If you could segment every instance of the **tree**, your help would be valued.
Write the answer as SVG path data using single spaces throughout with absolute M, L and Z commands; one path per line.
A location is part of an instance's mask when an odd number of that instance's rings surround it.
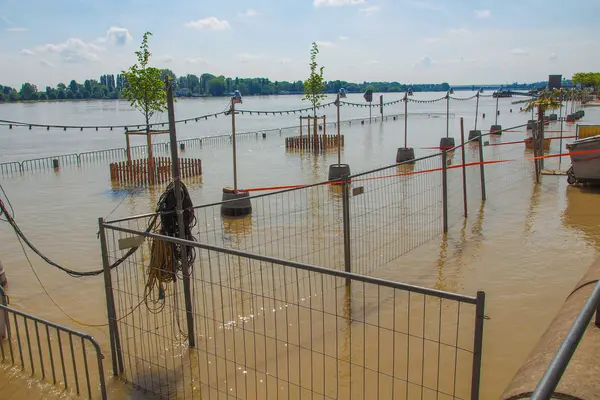
M 64 90 L 62 91 L 66 90 L 66 85 L 63 83 L 58 83 L 57 85 L 57 89 L 60 90 Z
M 129 86 L 123 89 L 123 95 L 129 101 L 131 106 L 137 109 L 144 115 L 147 131 L 149 131 L 150 118 L 157 112 L 165 111 L 167 107 L 166 96 L 164 89 L 164 84 L 161 78 L 161 71 L 157 68 L 149 66 L 149 60 L 151 55 L 148 45 L 148 38 L 153 34 L 150 32 L 146 32 L 143 37 L 142 43 L 139 51 L 135 52 L 138 62 L 122 73 Z
M 19 92 L 21 100 L 30 100 L 35 93 L 37 93 L 37 87 L 34 85 L 30 83 L 24 83 L 21 88 L 20 92 Z
M 164 89 L 164 84 L 161 78 L 161 71 L 157 68 L 149 66 L 149 60 L 151 55 L 148 45 L 148 38 L 153 34 L 147 31 L 143 36 L 142 42 L 140 46 L 140 50 L 136 52 L 138 62 L 122 73 L 127 82 L 127 86 L 123 91 L 124 97 L 129 101 L 131 106 L 137 109 L 144 115 L 146 128 L 148 151 L 148 161 L 149 183 L 154 184 L 152 149 L 152 138 L 150 132 L 150 118 L 157 112 L 165 111 L 167 107 L 166 93 Z M 131 162 L 129 154 L 127 159 Z
M 220 96 L 224 94 L 225 92 L 225 79 L 222 77 L 217 77 L 219 78 L 214 78 L 208 81 L 207 86 L 208 84 L 208 92 L 213 96 Z
M 66 96 L 65 90 L 59 89 L 57 92 L 57 99 L 62 100 L 63 100 L 67 97 Z
M 313 135 L 315 140 L 315 149 L 317 149 L 317 140 L 318 142 L 317 128 L 316 109 L 321 105 L 321 101 L 327 97 L 323 93 L 325 87 L 325 83 L 323 78 L 324 66 L 319 67 L 317 63 L 316 58 L 319 53 L 317 44 L 313 41 L 310 53 L 310 61 L 309 65 L 310 69 L 310 74 L 308 79 L 304 83 L 304 89 L 305 97 L 302 99 L 310 101 L 313 107 L 314 127 Z
M 600 73 L 595 73 L 589 72 L 585 73 L 583 72 L 579 72 L 574 74 L 572 78 L 572 82 L 576 84 L 580 84 L 580 85 L 585 88 L 592 87 L 595 93 L 599 87 L 600 89 Z
M 75 98 L 75 94 L 74 93 L 71 89 L 67 89 L 65 95 L 66 93 L 66 98 L 69 99 L 73 99 Z
M 79 86 L 75 80 L 71 80 L 71 82 L 69 84 L 69 88 L 74 94 L 78 92 L 79 88 Z

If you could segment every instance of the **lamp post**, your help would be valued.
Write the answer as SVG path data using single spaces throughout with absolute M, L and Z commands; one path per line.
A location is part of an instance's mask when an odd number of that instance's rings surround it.
M 341 144 L 342 146 L 341 138 L 340 109 L 341 103 L 340 98 L 346 98 L 346 93 L 344 89 L 340 89 L 335 101 L 337 118 L 336 122 L 337 130 L 338 163 L 336 164 L 330 165 L 329 169 L 328 178 L 329 181 L 335 181 L 340 179 L 345 176 L 349 176 L 351 173 L 349 165 L 341 163 Z
M 407 147 L 407 118 L 408 110 L 407 106 L 408 102 L 408 97 L 412 92 L 410 88 L 405 94 L 403 100 L 405 104 L 404 113 L 404 147 L 397 149 L 396 163 L 412 162 L 414 163 L 415 156 L 414 149 Z
M 446 95 L 446 137 L 442 137 L 440 140 L 440 149 L 447 150 L 451 149 L 455 147 L 455 142 L 454 138 L 449 137 L 449 112 L 450 96 L 452 89 L 449 89 Z
M 237 157 L 236 134 L 236 124 L 235 115 L 236 117 L 235 104 L 242 104 L 242 97 L 240 92 L 236 90 L 231 98 L 229 112 L 232 119 L 232 129 L 231 138 L 233 150 L 232 149 L 233 161 L 233 188 L 229 187 L 223 188 L 223 193 L 222 197 L 221 212 L 224 216 L 234 217 L 238 217 L 250 215 L 252 212 L 251 202 L 249 196 L 249 192 L 238 192 L 237 171 Z
M 502 133 L 502 126 L 498 124 L 499 106 L 499 100 L 502 90 L 502 85 L 496 93 L 495 92 L 496 98 L 495 120 L 495 122 L 490 128 L 490 134 L 495 135 L 501 135 Z

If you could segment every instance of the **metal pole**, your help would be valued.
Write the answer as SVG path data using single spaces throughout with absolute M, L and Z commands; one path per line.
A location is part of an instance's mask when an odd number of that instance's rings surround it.
M 545 138 L 544 131 L 544 111 L 543 109 L 540 105 L 538 108 L 538 116 L 540 123 L 540 132 L 539 130 L 540 136 L 540 150 L 539 155 L 541 158 L 539 159 L 540 163 L 540 169 L 544 169 L 544 142 Z
M 474 130 L 477 130 L 478 116 L 479 98 L 480 92 L 478 91 L 476 95 L 476 108 L 475 123 Z
M 485 293 L 478 290 L 476 298 L 475 325 L 475 330 L 473 352 L 472 379 L 470 400 L 478 400 L 480 393 L 480 385 L 483 341 L 484 325 L 485 313 L 484 315 L 485 307 Z
M 448 232 L 448 198 L 447 175 L 447 149 L 443 149 L 441 154 L 442 158 L 442 190 L 443 212 L 443 232 L 446 233 Z
M 237 193 L 238 186 L 237 185 L 237 166 L 236 143 L 236 138 L 235 115 L 235 103 L 233 99 L 231 101 L 231 107 L 232 129 L 232 136 L 233 158 L 233 174 L 234 192 Z
M 467 208 L 467 197 L 466 174 L 466 159 L 465 150 L 464 127 L 464 120 L 461 116 L 460 121 L 461 142 L 462 160 L 462 174 L 463 192 L 464 214 L 465 219 L 468 215 Z
M 116 313 L 113 292 L 110 265 L 109 266 L 108 251 L 103 218 L 98 218 L 99 229 L 99 233 L 101 248 L 101 254 L 103 266 L 103 271 L 107 309 L 109 331 L 109 335 L 111 350 L 111 355 L 113 370 L 113 375 L 117 376 L 124 371 L 122 354 L 120 340 L 116 318 Z
M 372 115 L 372 103 L 369 103 L 369 123 L 373 122 L 371 121 Z
M 479 148 L 479 155 L 480 169 L 481 187 L 481 191 L 482 201 L 485 201 L 487 197 L 486 196 L 485 172 L 484 158 L 483 147 L 483 138 L 481 134 L 478 136 Z
M 340 98 L 339 93 L 336 98 L 337 121 L 337 133 L 338 161 L 338 166 L 341 165 L 341 139 L 340 118 Z
M 383 122 L 384 113 L 383 106 L 383 95 L 380 95 L 380 107 L 381 121 Z
M 586 301 L 581 311 L 574 322 L 565 339 L 561 344 L 542 378 L 539 382 L 530 400 L 543 400 L 550 399 L 569 363 L 577 347 L 585 332 L 590 321 L 600 302 L 600 283 L 597 283 L 589 298 Z
M 561 96 L 561 107 L 559 107 L 559 111 L 560 129 L 560 136 L 559 145 L 560 153 L 562 153 L 563 149 L 563 126 L 562 107 L 562 93 Z M 559 169 L 561 168 L 562 158 L 564 157 L 559 157 Z
M 168 114 L 170 138 L 172 173 L 176 203 L 176 212 L 178 221 L 179 239 L 186 240 L 186 233 L 184 228 L 183 203 L 178 155 L 174 109 L 172 85 L 168 77 L 166 79 Z M 188 338 L 189 346 L 195 348 L 195 341 L 192 302 L 190 286 L 190 266 L 188 265 L 187 246 L 181 244 L 182 266 L 183 282 L 186 313 Z
M 407 105 L 408 101 L 407 96 L 408 98 L 407 93 L 405 93 L 404 100 L 405 104 L 404 115 L 404 131 L 405 129 L 404 136 L 404 147 L 406 150 L 407 146 Z
M 499 94 L 500 93 L 496 92 L 496 104 L 495 121 L 495 125 L 499 124 L 498 123 L 498 117 L 499 99 Z
M 342 188 L 343 221 L 344 251 L 344 255 L 345 271 L 351 273 L 351 247 L 350 224 L 350 204 L 349 199 L 350 195 L 349 190 L 350 187 L 348 175 L 344 175 L 341 180 Z M 351 281 L 347 278 L 346 283 L 349 285 Z
M 446 138 L 450 137 L 449 136 L 449 109 L 450 97 L 450 93 L 448 90 L 446 98 L 447 99 L 446 110 Z

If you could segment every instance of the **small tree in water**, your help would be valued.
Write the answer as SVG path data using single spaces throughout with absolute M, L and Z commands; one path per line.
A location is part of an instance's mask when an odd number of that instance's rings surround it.
M 325 88 L 325 82 L 323 78 L 324 66 L 319 67 L 317 63 L 316 58 L 319 53 L 318 45 L 313 41 L 310 53 L 310 74 L 308 79 L 304 83 L 304 89 L 305 97 L 302 99 L 310 101 L 313 107 L 314 127 L 315 149 L 318 142 L 317 127 L 316 110 L 321 104 L 321 100 L 325 99 L 326 95 L 323 92 Z
M 137 109 L 144 115 L 146 128 L 148 152 L 148 170 L 150 184 L 154 183 L 154 167 L 152 151 L 152 139 L 150 131 L 150 119 L 155 113 L 165 111 L 167 107 L 166 93 L 164 89 L 164 83 L 161 78 L 161 71 L 157 68 L 149 66 L 149 61 L 151 54 L 148 47 L 148 39 L 153 33 L 147 32 L 143 35 L 143 39 L 139 51 L 135 52 L 138 62 L 122 73 L 127 83 L 123 90 L 123 96 L 129 101 L 131 106 Z M 128 143 L 128 159 L 131 163 L 131 157 L 129 151 L 129 140 Z
M 164 83 L 161 78 L 161 73 L 159 69 L 149 66 L 149 61 L 151 54 L 148 47 L 148 38 L 153 34 L 150 32 L 146 32 L 141 43 L 140 50 L 135 52 L 138 62 L 130 67 L 127 71 L 122 71 L 123 76 L 126 78 L 127 85 L 123 90 L 123 96 L 129 101 L 131 106 L 137 109 L 144 115 L 147 131 L 149 131 L 149 126 L 150 118 L 157 112 L 164 112 L 167 108 L 166 93 L 164 89 Z

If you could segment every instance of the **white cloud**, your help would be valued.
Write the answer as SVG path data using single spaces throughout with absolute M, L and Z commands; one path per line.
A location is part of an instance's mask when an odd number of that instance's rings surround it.
M 27 56 L 32 56 L 36 53 L 28 49 L 22 49 L 19 53 L 19 54 Z
M 380 64 L 380 61 L 376 60 L 371 60 L 364 63 L 367 65 L 375 65 Z
M 350 5 L 365 4 L 365 0 L 313 0 L 313 3 L 315 7 L 327 6 L 339 6 Z
M 29 30 L 28 28 L 17 27 L 14 27 L 10 28 L 5 29 L 10 32 L 25 32 Z
M 316 44 L 320 47 L 332 47 L 336 45 L 333 42 L 329 41 L 316 41 Z
M 258 54 L 240 53 L 242 54 L 238 54 L 238 61 L 242 63 L 246 63 L 263 59 L 263 55 L 262 54 Z
M 368 16 L 372 15 L 377 12 L 380 11 L 381 8 L 378 6 L 368 6 L 370 7 L 366 7 L 359 10 L 362 13 L 366 16 Z
M 283 64 L 287 64 L 292 62 L 293 61 L 289 58 L 280 58 L 278 61 L 278 63 Z
M 54 65 L 48 61 L 44 59 L 41 59 L 39 63 L 42 67 L 50 68 L 54 68 Z
M 491 15 L 491 11 L 489 10 L 476 10 L 474 11 L 476 18 L 481 19 L 486 19 L 490 17 Z
M 411 0 L 410 5 L 414 8 L 431 11 L 440 11 L 445 10 L 443 6 L 439 4 L 426 1 L 418 0 L 420 1 L 412 1 Z
M 429 56 L 423 56 L 416 64 L 416 68 L 427 68 L 431 66 L 432 64 L 432 62 Z
M 347 36 L 339 36 L 339 40 L 341 41 L 345 41 L 349 39 Z
M 551 53 L 549 57 L 549 60 L 553 61 L 558 59 L 558 57 L 556 53 Z
M 199 65 L 206 64 L 209 62 L 205 59 L 200 57 L 189 57 L 184 59 L 184 62 L 188 64 Z
M 57 44 L 48 44 L 38 47 L 37 51 L 57 54 L 64 61 L 70 63 L 77 63 L 89 61 L 99 61 L 99 53 L 106 50 L 102 47 L 91 43 L 87 43 L 78 38 L 68 38 L 65 42 Z
M 209 17 L 195 21 L 191 21 L 184 24 L 185 27 L 193 29 L 202 30 L 210 30 L 221 31 L 230 29 L 231 27 L 228 21 L 224 20 L 220 20 L 216 17 Z
M 429 38 L 425 38 L 422 40 L 426 43 L 438 43 L 442 41 L 443 39 L 439 37 L 427 37 Z
M 248 9 L 238 14 L 241 16 L 244 17 L 253 17 L 257 16 L 262 15 L 262 13 L 256 10 L 252 9 Z
M 512 55 L 521 56 L 527 56 L 530 54 L 527 50 L 520 48 L 514 48 L 511 52 Z
M 105 36 L 98 39 L 99 42 L 104 43 L 109 43 L 120 46 L 124 45 L 130 42 L 132 38 L 128 30 L 129 29 L 111 26 L 106 32 Z
M 175 58 L 169 55 L 166 55 L 162 57 L 161 56 L 160 60 L 165 63 L 171 63 L 174 59 Z

